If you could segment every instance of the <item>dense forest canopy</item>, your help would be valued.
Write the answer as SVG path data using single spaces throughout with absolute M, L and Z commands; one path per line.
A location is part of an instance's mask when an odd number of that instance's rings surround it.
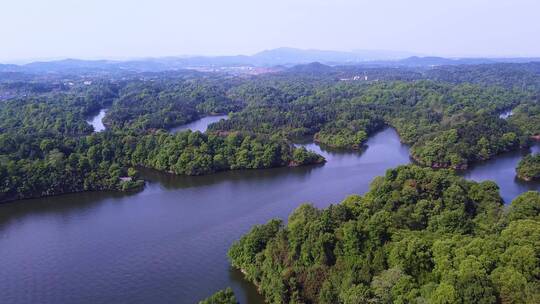
M 244 86 L 240 95 L 247 100 L 254 100 L 241 112 L 231 115 L 230 120 L 219 122 L 210 127 L 214 130 L 251 130 L 259 133 L 272 134 L 279 134 L 292 139 L 303 136 L 314 136 L 315 140 L 328 146 L 344 148 L 359 148 L 369 135 L 387 125 L 394 126 L 405 143 L 413 144 L 413 156 L 419 162 L 428 166 L 464 168 L 472 161 L 489 159 L 494 155 L 528 145 L 528 132 L 512 121 L 507 121 L 498 117 L 499 113 L 518 104 L 535 103 L 535 96 L 522 91 L 497 87 L 466 84 L 455 85 L 421 80 L 409 82 L 379 82 L 375 83 L 353 82 L 339 82 L 334 85 L 318 87 L 311 95 L 303 95 L 295 99 L 294 95 L 287 93 L 286 88 L 272 87 L 272 99 L 268 101 L 262 97 L 257 98 L 258 94 L 267 95 L 269 89 L 265 83 L 253 83 L 251 87 Z M 314 89 L 307 89 L 303 92 L 309 92 Z
M 412 157 L 420 164 L 433 167 L 466 168 L 471 162 L 485 160 L 503 152 L 528 146 L 531 138 L 540 135 L 539 106 L 539 69 L 536 63 L 437 67 L 433 68 L 331 67 L 318 64 L 299 66 L 281 72 L 244 77 L 186 71 L 73 76 L 46 75 L 22 77 L 18 74 L 3 74 L 0 80 L 0 94 L 5 99 L 0 104 L 0 173 L 5 181 L 2 185 L 2 200 L 86 190 L 117 189 L 126 188 L 120 183 L 130 167 L 132 174 L 139 165 L 179 174 L 207 174 L 222 170 L 269 167 L 318 163 L 323 159 L 305 151 L 293 148 L 290 142 L 308 136 L 320 144 L 343 149 L 360 149 L 372 133 L 390 125 L 397 130 L 403 142 L 412 145 Z M 207 134 L 168 135 L 164 130 L 195 120 L 203 116 L 217 113 L 229 115 L 229 119 L 211 125 Z M 103 108 L 108 108 L 104 121 L 108 131 L 96 135 L 86 120 L 89 115 Z M 501 119 L 499 113 L 513 109 L 511 118 Z M 228 140 L 229 134 L 237 134 L 236 140 Z M 65 180 L 55 181 L 59 176 L 66 176 Z
M 496 185 L 492 182 L 475 183 L 467 181 L 446 170 L 436 171 L 411 165 L 387 171 L 386 175 L 375 179 L 365 196 L 351 196 L 339 204 L 320 211 L 310 205 L 302 205 L 290 215 L 287 224 L 274 220 L 254 228 L 230 248 L 229 255 L 232 265 L 243 270 L 247 279 L 256 284 L 269 303 L 538 303 L 540 298 L 540 195 L 536 192 L 527 192 L 516 198 L 506 213 Z
M 45 91 L 0 102 L 0 177 L 2 181 L 0 192 L 0 201 L 10 200 L 92 190 L 130 190 L 140 188 L 143 184 L 137 173 L 136 167 L 151 168 L 176 174 L 197 175 L 226 170 L 267 168 L 282 166 L 297 166 L 324 162 L 323 158 L 302 148 L 296 148 L 289 142 L 280 138 L 246 132 L 228 132 L 221 134 L 204 134 L 187 131 L 172 135 L 161 129 L 188 122 L 210 113 L 220 113 L 239 110 L 241 103 L 228 99 L 216 83 L 208 84 L 209 80 L 203 78 L 199 80 L 168 78 L 157 84 L 154 79 L 145 82 L 135 78 L 131 81 L 115 82 L 97 81 L 84 85 L 77 85 L 66 91 Z M 104 122 L 108 128 L 106 132 L 95 133 L 86 121 L 87 116 L 103 107 L 110 107 Z
M 199 304 L 238 304 L 238 302 L 231 288 L 226 288 L 226 289 L 218 291 L 213 295 L 199 302 Z
M 540 154 L 538 153 L 533 155 L 530 154 L 524 157 L 518 164 L 516 170 L 518 178 L 528 181 L 540 179 Z
M 219 82 L 209 81 L 203 79 L 195 81 L 189 79 L 172 81 L 168 80 L 148 82 L 139 81 L 131 82 L 120 90 L 118 97 L 112 105 L 105 123 L 111 127 L 121 128 L 140 129 L 158 128 L 165 129 L 192 121 L 204 115 L 220 113 L 224 114 L 240 110 L 243 105 L 241 101 L 229 98 L 226 93 L 230 86 L 225 80 Z

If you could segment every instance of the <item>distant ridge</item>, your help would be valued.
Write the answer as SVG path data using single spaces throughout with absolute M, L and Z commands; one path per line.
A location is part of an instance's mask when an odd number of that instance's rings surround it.
M 385 51 L 379 51 L 359 50 L 350 52 L 321 50 L 307 50 L 283 47 L 275 49 L 262 51 L 252 56 L 252 57 L 261 62 L 280 64 L 297 64 L 314 62 L 331 63 L 359 63 L 377 60 L 395 60 L 405 58 L 411 55 L 412 53 Z
M 137 72 L 154 72 L 197 68 L 230 67 L 240 66 L 249 67 L 269 67 L 280 66 L 291 67 L 296 65 L 307 64 L 315 62 L 329 66 L 342 65 L 396 66 L 415 67 L 429 67 L 445 65 L 479 64 L 496 63 L 521 63 L 535 61 L 540 61 L 540 58 L 449 58 L 428 56 L 424 57 L 405 52 L 358 50 L 350 52 L 321 50 L 307 50 L 283 47 L 259 52 L 253 55 L 221 56 L 210 57 L 206 56 L 153 58 L 123 61 L 113 60 L 90 60 L 70 59 L 34 62 L 24 65 L 0 64 L 0 72 L 45 73 L 85 73 L 130 71 Z
M 323 63 L 316 62 L 312 62 L 312 63 L 296 65 L 288 69 L 287 72 L 292 73 L 307 73 L 318 74 L 327 73 L 333 71 L 333 69 L 331 66 L 322 64 Z

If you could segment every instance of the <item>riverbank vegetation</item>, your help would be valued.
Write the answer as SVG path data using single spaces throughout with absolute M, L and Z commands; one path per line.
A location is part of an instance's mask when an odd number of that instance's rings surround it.
M 200 301 L 199 304 L 238 304 L 238 302 L 231 288 L 230 287 L 225 289 L 217 292 L 213 295 L 204 300 Z
M 386 126 L 395 128 L 403 142 L 412 146 L 411 153 L 417 163 L 425 166 L 464 169 L 472 162 L 485 160 L 503 152 L 527 147 L 531 138 L 539 135 L 539 114 L 540 70 L 537 64 L 523 64 L 441 67 L 433 69 L 334 67 L 312 64 L 292 68 L 281 72 L 245 77 L 184 71 L 153 73 L 130 73 L 115 75 L 28 75 L 24 78 L 0 74 L 0 175 L 2 179 L 0 201 L 86 190 L 117 190 L 141 185 L 134 179 L 128 184 L 124 178 L 130 168 L 147 167 L 177 174 L 198 175 L 226 170 L 263 168 L 304 165 L 323 162 L 322 158 L 302 148 L 293 148 L 290 142 L 306 136 L 323 145 L 343 149 L 361 149 L 369 137 Z M 185 132 L 174 136 L 167 133 L 166 129 L 217 113 L 229 113 L 229 119 L 212 124 L 205 134 Z M 105 107 L 109 109 L 103 121 L 107 128 L 103 134 L 94 134 L 91 126 L 86 123 L 87 116 Z M 499 113 L 513 108 L 513 115 L 506 120 L 498 117 Z
M 467 181 L 448 170 L 436 170 L 411 165 L 388 170 L 385 176 L 374 179 L 369 191 L 363 196 L 350 196 L 340 204 L 320 210 L 310 205 L 302 205 L 290 215 L 286 225 L 280 220 L 272 220 L 266 224 L 256 226 L 231 247 L 228 254 L 233 266 L 243 270 L 247 279 L 256 284 L 268 303 L 538 303 L 540 299 L 540 195 L 536 192 L 528 192 L 515 199 L 506 213 L 496 185 L 492 182 L 475 183 Z
M 303 148 L 295 148 L 289 143 L 282 141 L 236 133 L 232 133 L 226 136 L 211 135 L 188 131 L 175 134 L 160 131 L 155 133 L 115 132 L 101 132 L 77 138 L 54 137 L 45 139 L 31 136 L 4 134 L 0 135 L 0 150 L 2 157 L 0 164 L 0 177 L 2 184 L 0 195 L 0 202 L 10 200 L 84 191 L 109 190 L 120 190 L 125 191 L 141 187 L 144 183 L 136 178 L 136 171 L 132 168 L 145 167 L 181 175 L 203 175 L 225 170 L 254 169 L 289 166 L 299 166 L 324 162 L 324 158 Z
M 315 141 L 333 147 L 358 149 L 369 136 L 386 125 L 394 127 L 398 132 L 403 142 L 413 145 L 412 154 L 417 161 L 425 166 L 441 167 L 466 168 L 469 163 L 488 159 L 500 153 L 528 145 L 528 140 L 524 131 L 518 126 L 498 117 L 497 113 L 507 108 L 515 106 L 518 102 L 530 100 L 534 97 L 522 91 L 468 84 L 453 85 L 422 80 L 413 82 L 365 83 L 339 83 L 317 87 L 301 83 L 296 86 L 307 86 L 302 91 L 297 88 L 293 91 L 285 84 L 273 84 L 272 99 L 268 101 L 257 94 L 266 94 L 268 84 L 262 81 L 241 87 L 240 96 L 253 101 L 249 106 L 237 114 L 231 115 L 230 119 L 212 125 L 211 130 L 249 130 L 260 133 L 277 134 L 293 139 L 300 136 L 313 136 Z M 310 94 L 296 97 L 298 90 Z
M 532 103 L 525 103 L 521 104 L 514 109 L 513 108 L 512 114 L 509 118 L 509 121 L 513 124 L 519 127 L 524 134 L 536 140 L 540 140 L 540 106 L 537 101 Z
M 530 181 L 540 179 L 540 154 L 530 154 L 524 157 L 518 164 L 516 169 L 517 177 L 521 179 L 526 181 Z
M 175 123 L 191 120 L 206 112 L 231 110 L 220 107 L 225 102 L 217 97 L 210 97 L 218 94 L 202 85 L 188 84 L 176 86 L 173 78 L 164 89 L 154 89 L 161 86 L 152 81 L 147 87 L 134 80 L 134 84 L 97 84 L 58 91 L 47 92 L 0 102 L 0 202 L 28 198 L 84 191 L 133 191 L 141 188 L 145 183 L 136 176 L 136 167 L 147 167 L 176 174 L 193 175 L 208 174 L 223 170 L 254 169 L 288 166 L 299 166 L 324 162 L 323 158 L 303 148 L 294 148 L 291 143 L 279 138 L 234 132 L 219 134 L 205 134 L 187 131 L 173 135 L 155 128 L 165 127 Z M 111 110 L 107 112 L 106 124 L 108 128 L 106 132 L 94 133 L 92 127 L 86 123 L 86 115 L 112 103 Z M 171 107 L 176 107 L 181 115 L 168 119 Z M 163 105 L 169 105 L 163 113 L 155 111 Z M 227 101 L 226 106 L 235 106 Z M 174 95 L 173 88 L 179 91 Z
M 188 123 L 206 115 L 238 111 L 243 106 L 241 101 L 229 98 L 225 92 L 230 86 L 225 79 L 219 82 L 202 79 L 173 79 L 165 78 L 150 82 L 137 80 L 128 83 L 119 91 L 118 96 L 108 113 L 105 122 L 107 126 L 111 128 L 143 130 L 154 129 L 166 129 Z

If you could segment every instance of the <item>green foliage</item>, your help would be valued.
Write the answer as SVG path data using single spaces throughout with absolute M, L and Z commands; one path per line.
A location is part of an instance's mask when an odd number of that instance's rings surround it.
M 199 304 L 238 304 L 238 302 L 231 288 L 229 286 L 227 289 L 221 290 L 217 292 L 213 295 L 204 300 L 200 301 Z
M 248 279 L 256 284 L 268 303 L 534 303 L 539 297 L 538 287 L 540 283 L 540 224 L 538 216 L 538 192 L 530 192 L 519 197 L 511 204 L 510 210 L 506 215 L 496 186 L 492 182 L 478 183 L 467 181 L 448 170 L 436 170 L 410 165 L 387 171 L 385 176 L 374 181 L 369 192 L 362 197 L 354 196 L 347 198 L 343 203 L 320 210 L 308 205 L 302 205 L 290 215 L 287 225 L 283 227 L 278 220 L 255 228 L 232 246 L 228 254 L 233 266 L 243 269 Z
M 314 153 L 307 151 L 303 148 L 294 148 L 290 145 L 282 141 L 244 135 L 236 133 L 231 133 L 225 137 L 197 132 L 186 131 L 173 135 L 162 132 L 142 136 L 128 153 L 131 157 L 131 164 L 184 175 L 196 175 L 207 174 L 222 170 L 257 169 L 293 165 L 306 165 L 322 161 L 321 157 Z
M 3 178 L 0 191 L 0 201 L 78 191 L 131 189 L 141 185 L 139 181 L 127 182 L 118 178 L 132 175 L 126 169 L 139 166 L 180 174 L 197 175 L 226 170 L 295 166 L 323 162 L 321 157 L 303 149 L 293 149 L 288 141 L 308 135 L 322 144 L 337 148 L 360 149 L 371 135 L 385 126 L 392 126 L 397 130 L 403 142 L 414 145 L 410 151 L 419 164 L 434 167 L 466 168 L 471 162 L 486 160 L 500 153 L 527 146 L 529 137 L 538 135 L 539 108 L 537 102 L 540 80 L 538 64 L 529 64 L 441 67 L 427 71 L 386 68 L 342 67 L 323 69 L 316 65 L 252 77 L 236 77 L 227 75 L 184 72 L 80 76 L 66 75 L 25 76 L 28 81 L 11 80 L 9 74 L 0 81 L 0 116 L 0 174 Z M 172 136 L 161 130 L 192 121 L 202 116 L 216 113 L 229 113 L 230 118 L 211 125 L 207 134 L 187 133 Z M 450 210 L 430 220 L 430 230 L 466 231 L 470 226 L 451 226 L 455 222 L 468 216 L 461 210 Z M 105 107 L 109 108 L 104 119 L 107 130 L 99 135 L 92 135 L 92 127 L 85 122 L 87 115 Z M 506 120 L 498 118 L 499 113 L 513 108 L 513 115 Z M 355 79 L 355 75 L 365 75 L 377 81 L 340 80 Z M 119 166 L 116 170 L 108 170 L 112 166 Z
M 264 225 L 256 226 L 252 229 L 250 233 L 234 244 L 229 251 L 228 255 L 234 266 L 242 270 L 244 274 L 252 279 L 257 278 L 257 273 L 251 266 L 255 263 L 256 255 L 264 249 L 270 239 L 274 237 L 279 230 L 282 224 L 280 220 L 273 220 Z
M 508 217 L 511 220 L 527 219 L 531 219 L 540 220 L 540 194 L 535 191 L 529 191 L 520 195 L 514 199 L 511 205 L 509 210 Z
M 516 134 L 518 130 L 514 129 L 504 120 L 488 115 L 484 115 L 470 119 L 465 122 L 456 124 L 453 128 L 430 136 L 426 136 L 421 140 L 415 143 L 411 151 L 414 158 L 424 165 L 435 167 L 450 167 L 462 169 L 467 167 L 470 161 L 474 161 L 485 160 L 503 152 L 519 148 L 521 144 L 525 145 L 526 142 L 521 143 Z
M 194 175 L 207 174 L 224 170 L 268 168 L 282 166 L 296 166 L 324 162 L 323 158 L 304 149 L 296 149 L 280 138 L 245 134 L 203 134 L 195 132 L 186 132 L 173 135 L 152 128 L 163 128 L 190 121 L 203 114 L 239 110 L 241 102 L 233 101 L 225 96 L 229 85 L 225 79 L 214 80 L 202 78 L 190 79 L 165 77 L 157 81 L 134 79 L 119 83 L 113 80 L 96 81 L 91 85 L 76 85 L 57 91 L 53 89 L 24 91 L 28 96 L 23 95 L 0 103 L 0 202 L 19 199 L 82 191 L 114 190 L 129 191 L 141 189 L 144 183 L 139 177 L 134 167 L 146 167 L 178 174 Z M 87 115 L 106 106 L 111 107 L 104 120 L 108 130 L 100 133 L 92 133 L 92 128 L 85 120 Z
M 304 165 L 317 163 L 321 163 L 325 161 L 323 157 L 311 151 L 309 151 L 305 148 L 304 147 L 300 147 L 294 149 L 292 157 L 292 161 L 291 165 L 294 166 L 300 166 Z
M 535 155 L 530 154 L 524 157 L 518 164 L 516 170 L 518 178 L 529 181 L 534 180 L 540 178 L 540 153 L 534 154 Z
M 364 128 L 357 126 L 340 126 L 340 124 L 335 124 L 337 125 L 331 127 L 327 126 L 322 130 L 315 135 L 315 139 L 320 143 L 327 146 L 335 148 L 349 148 L 358 149 L 368 140 L 368 136 Z
M 42 140 L 38 138 L 20 137 L 27 142 L 24 153 L 30 157 L 24 158 L 19 157 L 21 146 L 4 147 L 5 161 L 0 162 L 0 176 L 4 182 L 0 191 L 0 201 L 73 192 L 95 190 L 120 190 L 124 191 L 138 189 L 144 184 L 137 179 L 137 172 L 131 166 L 145 167 L 182 175 L 195 175 L 208 174 L 224 170 L 251 169 L 306 165 L 325 161 L 322 157 L 303 148 L 294 148 L 289 144 L 282 141 L 237 134 L 230 134 L 225 137 L 188 131 L 172 135 L 164 132 L 138 134 L 130 132 L 107 132 L 97 133 L 74 140 L 58 138 Z M 131 181 L 120 177 L 131 177 Z
M 536 102 L 530 102 L 521 104 L 512 110 L 512 115 L 508 118 L 509 122 L 519 127 L 526 135 L 531 136 L 540 135 L 540 105 Z
M 190 79 L 162 78 L 155 81 L 132 81 L 120 90 L 118 97 L 107 114 L 106 121 L 111 128 L 127 128 L 139 130 L 145 130 L 153 128 L 160 128 L 165 129 L 190 122 L 204 115 L 236 111 L 243 107 L 242 103 L 228 98 L 226 92 L 229 86 L 223 78 L 218 82 L 207 79 Z
M 274 82 L 265 79 L 258 82 L 248 83 L 235 89 L 236 93 L 247 101 L 248 106 L 228 120 L 214 124 L 210 129 L 217 130 L 251 131 L 267 134 L 277 134 L 290 138 L 308 135 L 313 136 L 315 141 L 331 147 L 359 149 L 369 136 L 386 124 L 396 128 L 403 141 L 413 145 L 412 154 L 420 164 L 436 167 L 464 168 L 471 162 L 485 160 L 503 152 L 517 149 L 528 144 L 528 131 L 520 127 L 516 122 L 499 119 L 498 113 L 517 105 L 519 101 L 528 105 L 534 97 L 531 93 L 518 90 L 470 84 L 448 84 L 429 81 L 389 82 L 371 84 L 359 83 L 339 83 L 319 85 L 300 81 L 303 95 L 290 91 L 290 83 Z M 268 99 L 267 93 L 276 98 Z

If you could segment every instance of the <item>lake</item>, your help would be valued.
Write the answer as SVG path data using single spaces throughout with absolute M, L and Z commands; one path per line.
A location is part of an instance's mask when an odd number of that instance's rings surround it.
M 284 219 L 303 202 L 310 202 L 320 208 L 339 202 L 349 194 L 366 192 L 373 177 L 384 174 L 387 169 L 410 162 L 408 147 L 401 144 L 395 130 L 388 128 L 370 138 L 364 152 L 342 152 L 325 150 L 311 142 L 304 146 L 325 156 L 327 164 L 307 167 L 243 171 L 232 171 L 198 177 L 176 176 L 150 171 L 141 172 L 148 183 L 142 192 L 130 195 L 115 193 L 83 193 L 23 201 L 0 205 L 0 279 L 2 303 L 194 303 L 218 290 L 229 286 L 233 287 L 240 303 L 264 303 L 253 286 L 244 281 L 240 272 L 230 268 L 226 255 L 229 246 L 256 224 L 262 224 L 273 218 Z M 530 189 L 540 189 L 537 184 L 524 186 L 513 179 L 515 163 L 523 156 L 520 152 L 503 155 L 494 162 L 485 162 L 474 167 L 464 175 L 473 180 L 494 179 L 501 183 L 501 192 L 507 201 L 520 192 Z
M 507 152 L 487 161 L 473 164 L 470 169 L 459 174 L 470 180 L 479 181 L 491 180 L 496 182 L 499 186 L 501 196 L 506 203 L 510 203 L 515 197 L 524 192 L 532 190 L 539 191 L 540 189 L 540 182 L 538 181 L 527 182 L 517 179 L 515 169 L 520 160 L 528 153 L 540 153 L 540 144 L 536 143 L 527 151 L 519 151 Z
M 199 119 L 190 123 L 176 127 L 170 129 L 169 132 L 174 133 L 175 133 L 188 130 L 196 131 L 205 132 L 210 124 L 220 121 L 222 119 L 226 119 L 229 117 L 226 115 L 217 115 L 213 116 L 207 116 Z

